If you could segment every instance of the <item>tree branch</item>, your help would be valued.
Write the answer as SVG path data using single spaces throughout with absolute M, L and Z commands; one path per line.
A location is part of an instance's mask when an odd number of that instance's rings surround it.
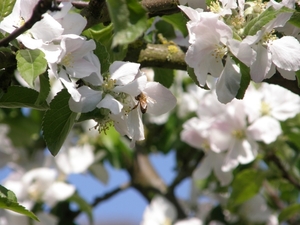
M 282 174 L 282 177 L 288 181 L 298 189 L 300 190 L 300 183 L 292 176 L 290 174 L 286 169 L 285 167 L 280 160 L 274 153 L 271 153 L 267 155 L 267 159 L 273 162 L 280 170 Z
M 93 204 L 92 202 L 91 207 L 95 207 L 100 203 L 108 199 L 121 192 L 122 191 L 126 190 L 127 188 L 131 187 L 131 183 L 126 183 L 122 185 L 121 186 L 114 189 L 106 193 L 102 196 L 95 198 Z M 71 221 L 75 219 L 82 211 L 79 210 L 72 212 L 70 216 L 69 214 L 69 218 L 71 219 Z
M 26 21 L 24 25 L 19 28 L 15 29 L 10 35 L 0 40 L 0 46 L 6 46 L 10 43 L 9 42 L 15 39 L 20 35 L 30 29 L 35 23 L 39 21 L 44 17 L 41 16 L 49 10 L 54 11 L 60 9 L 53 5 L 53 0 L 40 0 L 34 8 L 33 11 L 32 15 L 28 21 Z
M 153 44 L 141 43 L 138 41 L 128 46 L 128 52 L 124 60 L 125 61 L 131 61 L 140 63 L 142 67 L 161 67 L 165 68 L 182 70 L 186 70 L 187 66 L 185 62 L 185 51 L 178 46 L 173 44 Z

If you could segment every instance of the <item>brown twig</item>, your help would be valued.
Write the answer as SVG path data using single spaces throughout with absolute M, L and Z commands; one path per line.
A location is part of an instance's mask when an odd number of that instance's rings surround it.
M 59 10 L 53 2 L 52 0 L 40 0 L 34 8 L 33 11 L 32 15 L 28 21 L 26 21 L 24 25 L 16 29 L 8 36 L 0 40 L 0 46 L 6 46 L 10 43 L 9 42 L 15 39 L 20 35 L 30 29 L 35 23 L 39 21 L 44 17 L 41 16 L 49 10 L 52 11 Z
M 108 199 L 132 186 L 131 183 L 126 183 L 106 193 L 102 196 L 95 198 L 92 204 L 91 203 L 91 207 L 95 207 L 102 202 Z M 72 212 L 70 216 L 68 217 L 72 220 L 76 218 L 81 212 L 82 211 L 79 210 Z

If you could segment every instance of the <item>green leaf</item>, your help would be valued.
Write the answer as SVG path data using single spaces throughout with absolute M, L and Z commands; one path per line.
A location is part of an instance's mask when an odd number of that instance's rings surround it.
M 300 28 L 300 12 L 294 12 L 292 16 L 288 22 L 295 26 Z
M 34 214 L 26 209 L 17 202 L 17 199 L 14 193 L 1 185 L 0 186 L 0 208 L 10 210 L 21 214 L 29 217 L 37 221 L 39 221 L 35 214 Z
M 170 15 L 166 15 L 162 17 L 162 19 L 169 23 L 173 25 L 173 27 L 179 30 L 183 35 L 185 38 L 188 34 L 188 31 L 186 25 L 187 21 L 188 21 L 185 15 L 181 12 L 179 13 L 178 13 Z
M 241 78 L 240 87 L 236 95 L 236 98 L 239 99 L 243 99 L 246 91 L 250 83 L 251 78 L 250 75 L 250 68 L 248 67 L 243 63 L 236 58 L 234 58 L 235 63 L 239 66 L 241 75 L 242 75 Z
M 94 224 L 93 220 L 92 207 L 80 196 L 76 193 L 74 194 L 68 199 L 70 202 L 74 202 L 78 205 L 81 212 L 85 212 L 87 215 L 89 219 L 90 224 Z
M 246 26 L 244 30 L 244 34 L 245 36 L 250 35 L 254 35 L 266 25 L 271 21 L 276 18 L 279 14 L 284 13 L 291 13 L 295 11 L 286 7 L 283 7 L 278 10 L 276 10 L 272 7 L 269 7 L 261 14 L 257 17 L 251 20 Z
M 50 88 L 51 88 L 48 75 L 49 74 L 45 73 L 39 76 L 40 82 L 40 91 L 37 99 L 35 103 L 37 105 L 41 104 L 41 103 L 45 102 L 50 92 Z
M 6 188 L 4 186 L 0 185 L 0 197 L 6 198 L 11 201 L 17 202 L 17 199 L 14 193 Z
M 156 23 L 155 24 L 156 30 L 157 28 L 157 33 L 162 34 L 163 37 L 167 39 L 171 39 L 176 37 L 175 31 L 173 26 L 168 22 L 163 20 L 161 20 Z
M 262 185 L 265 176 L 263 172 L 252 169 L 247 169 L 238 173 L 233 181 L 232 186 L 232 193 L 230 199 L 230 204 L 235 205 L 241 204 L 242 203 L 248 200 L 258 193 Z
M 34 82 L 37 76 L 38 76 L 46 71 L 47 67 L 47 62 L 45 58 L 44 57 L 44 53 L 38 49 L 34 50 L 25 49 L 23 50 L 19 50 L 16 57 L 17 61 L 17 68 L 24 80 L 32 87 L 34 86 Z
M 14 7 L 15 3 L 16 0 L 1 0 L 0 3 L 0 21 L 2 21 L 4 17 L 8 16 L 12 11 L 13 7 Z
M 164 86 L 168 88 L 173 84 L 174 78 L 174 71 L 170 69 L 158 68 L 154 68 L 154 74 L 155 72 L 154 80 L 160 83 Z
M 291 218 L 296 215 L 299 215 L 300 208 L 300 204 L 293 204 L 295 205 L 291 205 L 284 209 L 282 211 L 279 215 L 278 218 L 280 222 L 282 222 L 289 219 L 290 218 Z
M 44 138 L 47 144 L 47 146 L 53 156 L 57 154 L 62 146 L 74 123 L 77 115 L 77 113 L 73 112 L 69 109 L 69 105 L 68 103 L 70 98 L 70 94 L 68 93 L 66 89 L 64 89 L 56 95 L 50 104 L 50 108 L 45 114 L 43 120 L 42 129 Z
M 112 47 L 119 45 L 125 45 L 130 43 L 134 41 L 141 36 L 147 27 L 147 22 L 146 11 L 137 0 L 106 0 L 107 4 L 109 13 L 114 26 L 115 35 L 113 41 Z
M 27 107 L 40 110 L 45 110 L 49 108 L 49 107 L 46 101 L 41 101 L 37 102 L 37 100 L 39 96 L 39 92 L 36 91 L 32 89 L 20 86 L 12 86 L 8 87 L 7 92 L 2 94 L 0 100 L 0 107 L 7 108 L 16 108 Z

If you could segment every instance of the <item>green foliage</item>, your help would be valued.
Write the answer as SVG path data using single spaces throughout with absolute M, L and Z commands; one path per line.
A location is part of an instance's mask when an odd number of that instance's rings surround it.
M 43 120 L 42 129 L 44 138 L 47 144 L 47 146 L 53 156 L 55 156 L 59 151 L 71 129 L 75 121 L 77 114 L 71 111 L 68 104 L 70 98 L 70 94 L 68 93 L 66 89 L 64 89 L 56 95 L 50 104 L 50 109 L 46 111 Z
M 92 209 L 91 205 L 88 204 L 81 196 L 76 193 L 72 195 L 69 199 L 70 202 L 73 202 L 77 204 L 79 208 L 82 212 L 86 213 L 87 217 L 88 217 L 89 221 L 90 224 L 94 224 L 93 214 L 92 213 Z
M 39 221 L 35 214 L 30 211 L 26 209 L 21 205 L 17 202 L 17 199 L 14 193 L 1 185 L 0 186 L 0 208 L 10 210 L 21 214 L 29 217 L 37 221 Z
M 300 204 L 293 204 L 282 210 L 278 217 L 280 223 L 281 222 L 287 220 L 291 218 L 296 215 L 299 215 L 300 208 Z
M 19 50 L 16 57 L 17 61 L 17 68 L 24 80 L 32 87 L 34 86 L 34 82 L 37 76 L 38 76 L 46 71 L 47 67 L 47 62 L 45 58 L 43 57 L 45 56 L 43 52 L 39 50 L 33 50 L 26 49 L 22 50 Z
M 162 34 L 163 37 L 169 39 L 175 38 L 176 36 L 174 28 L 171 24 L 163 20 L 161 20 L 155 23 L 155 28 L 158 30 L 155 32 Z
M 181 12 L 179 13 L 168 15 L 162 16 L 162 19 L 167 22 L 173 25 L 174 28 L 179 30 L 183 35 L 185 38 L 188 34 L 188 31 L 186 25 L 187 21 L 188 21 L 184 14 L 184 13 Z
M 238 59 L 234 58 L 236 64 L 239 66 L 241 75 L 242 75 L 241 78 L 240 87 L 236 96 L 237 99 L 243 99 L 243 98 L 248 87 L 250 83 L 251 78 L 250 75 L 250 71 L 249 67 L 248 67 L 240 61 Z
M 1 0 L 0 3 L 0 21 L 2 21 L 4 17 L 8 16 L 11 12 L 13 8 L 16 1 L 17 0 Z
M 110 16 L 114 26 L 114 32 L 115 32 L 112 45 L 114 48 L 118 45 L 125 45 L 130 43 L 134 41 L 141 36 L 145 30 L 147 26 L 147 21 L 146 12 L 144 8 L 140 4 L 137 0 L 107 0 L 107 4 Z
M 16 108 L 27 107 L 35 109 L 43 110 L 47 110 L 49 107 L 46 101 L 42 99 L 43 98 L 39 96 L 42 94 L 32 89 L 20 86 L 9 86 L 6 93 L 1 93 L 0 103 L 0 107 L 7 108 Z
M 257 17 L 250 21 L 246 26 L 244 30 L 244 34 L 245 36 L 250 35 L 254 35 L 266 25 L 271 21 L 281 14 L 284 13 L 292 13 L 295 11 L 286 7 L 283 7 L 278 10 L 276 10 L 272 7 L 269 7 L 261 14 Z
M 264 173 L 262 171 L 251 169 L 245 169 L 237 174 L 234 179 L 232 183 L 232 193 L 230 197 L 229 204 L 229 205 L 234 206 L 238 205 L 248 200 L 258 193 L 261 187 L 265 177 Z
M 154 79 L 154 80 L 160 83 L 167 88 L 168 88 L 173 84 L 174 78 L 174 70 L 161 68 L 154 68 L 154 74 L 155 72 Z
M 300 27 L 300 12 L 294 12 L 289 21 L 288 22 L 297 27 Z
M 101 148 L 105 149 L 107 153 L 106 157 L 112 165 L 116 168 L 127 168 L 128 164 L 130 164 L 132 160 L 133 156 L 133 150 L 129 148 L 128 141 L 123 137 L 112 127 L 110 129 L 105 132 L 105 134 L 101 134 L 100 139 Z

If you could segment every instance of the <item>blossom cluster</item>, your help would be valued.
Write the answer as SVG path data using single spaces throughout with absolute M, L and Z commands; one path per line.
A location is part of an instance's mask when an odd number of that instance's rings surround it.
M 105 131 L 109 126 L 113 124 L 118 132 L 129 137 L 132 141 L 130 147 L 134 147 L 135 141 L 144 140 L 144 130 L 142 122 L 142 114 L 146 112 L 155 115 L 162 115 L 176 106 L 176 99 L 168 89 L 156 82 L 147 82 L 147 76 L 139 70 L 140 65 L 135 63 L 116 61 L 110 65 L 109 74 L 101 74 L 101 68 L 99 59 L 93 52 L 96 47 L 95 40 L 88 40 L 84 37 L 80 35 L 85 27 L 87 22 L 81 15 L 72 11 L 72 5 L 70 1 L 65 2 L 61 2 L 59 6 L 60 10 L 56 12 L 44 13 L 42 20 L 34 24 L 34 26 L 25 33 L 21 35 L 16 39 L 29 49 L 40 49 L 44 54 L 48 64 L 48 74 L 53 77 L 59 80 L 68 91 L 71 96 L 69 104 L 71 110 L 78 113 L 86 113 L 99 108 L 99 118 L 95 118 L 99 131 Z M 12 32 L 30 18 L 34 7 L 39 0 L 17 0 L 12 13 L 1 21 L 0 25 L 0 29 L 8 33 Z
M 9 129 L 8 125 L 0 124 L 0 137 L 4 144 L 0 148 L 1 161 L 0 166 L 10 170 L 8 176 L 0 183 L 8 189 L 14 192 L 18 200 L 18 203 L 27 209 L 32 210 L 39 204 L 40 208 L 37 212 L 37 216 L 41 222 L 34 222 L 34 224 L 54 225 L 58 223 L 58 218 L 48 213 L 44 208 L 53 208 L 58 202 L 66 200 L 76 193 L 76 188 L 74 184 L 68 182 L 68 179 L 71 174 L 81 174 L 86 173 L 88 169 L 92 168 L 96 160 L 93 146 L 87 143 L 80 145 L 72 141 L 76 137 L 72 132 L 69 136 L 62 149 L 55 158 L 45 153 L 45 149 L 35 149 L 33 153 L 29 154 L 25 148 L 21 147 L 16 148 L 8 136 Z M 19 224 L 30 224 L 27 217 L 9 210 L 2 210 L 0 213 L 0 225 Z M 106 174 L 106 170 L 100 171 L 99 162 L 97 162 L 98 173 Z M 106 177 L 98 178 L 104 182 Z
M 182 5 L 178 7 L 191 19 L 187 22 L 187 26 L 189 33 L 189 47 L 185 58 L 188 65 L 193 68 L 198 81 L 201 86 L 205 86 L 208 75 L 216 78 L 216 91 L 219 101 L 223 103 L 230 102 L 237 94 L 241 84 L 243 69 L 241 64 L 249 69 L 251 78 L 254 82 L 259 82 L 274 75 L 276 70 L 286 79 L 295 80 L 295 72 L 300 69 L 300 43 L 295 37 L 290 35 L 296 33 L 300 29 L 287 22 L 292 16 L 295 5 L 295 1 L 283 1 L 279 3 L 274 1 L 264 2 L 259 0 L 255 1 L 236 1 L 225 0 L 221 1 L 212 1 L 207 7 L 210 11 L 205 11 L 199 8 L 195 9 Z
M 275 141 L 282 132 L 280 121 L 284 121 L 300 113 L 300 98 L 291 92 L 279 86 L 263 83 L 258 88 L 251 84 L 248 89 L 243 100 L 236 99 L 225 105 L 218 101 L 215 92 L 210 91 L 206 92 L 198 88 L 198 93 L 202 97 L 198 104 L 196 111 L 197 117 L 194 117 L 185 122 L 181 134 L 181 140 L 187 143 L 193 147 L 204 151 L 205 155 L 201 162 L 199 167 L 194 171 L 194 179 L 203 179 L 209 176 L 213 170 L 213 172 L 222 185 L 228 185 L 233 179 L 232 170 L 240 164 L 247 164 L 253 161 L 257 156 L 259 149 L 259 142 L 269 144 Z

